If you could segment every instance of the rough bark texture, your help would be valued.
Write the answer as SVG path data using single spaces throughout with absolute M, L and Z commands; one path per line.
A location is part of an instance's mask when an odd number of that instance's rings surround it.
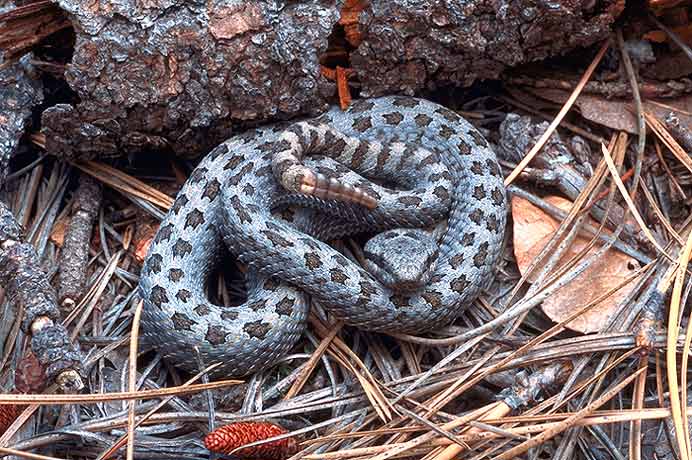
M 60 105 L 45 111 L 43 120 L 49 151 L 68 157 L 101 157 L 128 153 L 153 146 L 170 146 L 176 154 L 190 157 L 204 153 L 231 133 L 231 125 L 289 118 L 321 111 L 334 93 L 334 85 L 320 75 L 319 57 L 324 53 L 343 2 L 336 0 L 311 0 L 297 2 L 259 0 L 242 2 L 162 0 L 143 2 L 106 0 L 96 3 L 85 0 L 55 0 L 70 16 L 76 30 L 76 45 L 73 59 L 66 72 L 67 81 L 83 101 L 76 106 Z M 624 4 L 615 0 L 592 2 L 565 0 L 551 2 L 478 0 L 470 1 L 441 1 L 374 0 L 359 16 L 363 41 L 350 57 L 365 96 L 389 93 L 415 93 L 447 85 L 467 85 L 476 80 L 497 77 L 505 68 L 591 44 L 605 38 Z
M 46 370 L 46 376 L 51 380 L 64 371 L 70 369 L 81 372 L 81 354 L 77 345 L 72 343 L 66 329 L 59 323 L 61 319 L 55 293 L 39 263 L 39 259 L 33 246 L 23 240 L 23 231 L 8 208 L 0 201 L 0 284 L 5 290 L 9 302 L 23 309 L 22 328 L 24 332 L 31 335 L 31 348 L 38 361 Z M 32 333 L 32 324 L 39 317 L 48 318 L 54 323 Z
M 80 178 L 80 184 L 75 193 L 75 200 L 72 206 L 72 216 L 65 237 L 58 264 L 60 268 L 59 274 L 58 297 L 61 306 L 70 307 L 82 296 L 84 287 L 86 281 L 89 246 L 93 229 L 93 225 L 101 205 L 102 194 L 101 185 L 89 176 L 82 174 Z
M 45 111 L 43 120 L 48 138 L 48 150 L 60 155 L 90 157 L 123 154 L 151 144 L 171 146 L 176 153 L 186 156 L 197 156 L 230 135 L 232 121 L 286 118 L 323 109 L 333 86 L 320 76 L 318 57 L 327 48 L 327 39 L 339 14 L 334 1 L 279 2 L 269 1 L 242 2 L 161 0 L 148 2 L 114 1 L 58 0 L 60 6 L 71 14 L 77 35 L 73 59 L 66 72 L 67 81 L 83 101 L 76 107 L 61 105 Z
M 25 125 L 28 121 L 33 107 L 41 102 L 43 98 L 42 85 L 40 81 L 33 79 L 30 75 L 30 67 L 22 61 L 10 66 L 4 70 L 0 70 L 0 189 L 4 183 L 8 173 L 10 159 L 17 147 L 19 140 L 24 133 Z
M 675 113 L 671 112 L 666 117 L 664 121 L 668 129 L 673 135 L 688 152 L 692 152 L 692 132 L 689 126 L 682 123 Z
M 371 6 L 363 11 L 360 20 L 363 41 L 350 58 L 363 87 L 363 95 L 372 96 L 395 92 L 413 94 L 450 85 L 467 86 L 478 80 L 497 78 L 506 68 L 564 53 L 575 48 L 587 46 L 607 37 L 612 24 L 624 7 L 624 2 L 564 0 L 539 2 L 530 0 L 506 1 L 484 0 L 457 1 L 447 0 L 426 0 L 415 2 L 404 0 L 371 1 Z

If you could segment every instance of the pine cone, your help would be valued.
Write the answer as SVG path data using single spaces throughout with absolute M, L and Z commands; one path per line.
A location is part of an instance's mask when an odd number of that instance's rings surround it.
M 205 446 L 211 451 L 226 454 L 243 445 L 287 433 L 285 429 L 268 422 L 238 422 L 221 427 L 206 435 L 204 439 Z M 242 449 L 233 453 L 239 457 L 250 458 L 260 458 L 270 460 L 282 460 L 296 453 L 298 449 L 296 440 L 291 437 L 261 445 Z
M 44 370 L 32 352 L 28 351 L 18 363 L 15 375 L 15 389 L 10 393 L 33 393 L 38 392 L 44 389 L 46 385 L 46 378 Z M 26 406 L 24 405 L 0 405 L 0 435 L 4 434 L 9 427 L 16 419 Z
M 16 419 L 19 415 L 25 406 L 23 405 L 16 405 L 0 405 L 0 435 L 4 434 L 9 427 Z
M 34 354 L 29 351 L 24 356 L 17 365 L 15 376 L 15 388 L 18 393 L 37 393 L 43 390 L 46 386 L 46 380 L 45 370 L 38 361 Z

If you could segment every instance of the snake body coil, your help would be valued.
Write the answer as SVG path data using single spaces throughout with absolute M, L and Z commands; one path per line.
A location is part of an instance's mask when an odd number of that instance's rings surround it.
M 500 254 L 506 219 L 506 198 L 498 163 L 486 140 L 465 120 L 452 111 L 428 101 L 405 97 L 387 97 L 358 101 L 345 112 L 335 108 L 319 118 L 285 128 L 274 126 L 236 136 L 218 146 L 201 162 L 184 185 L 152 244 L 140 278 L 140 293 L 145 303 L 143 314 L 143 337 L 153 342 L 166 359 L 187 370 L 198 370 L 197 348 L 204 363 L 223 362 L 215 374 L 242 376 L 273 364 L 293 346 L 304 329 L 307 310 L 306 293 L 344 322 L 370 331 L 418 333 L 452 322 L 491 279 L 493 266 Z M 353 197 L 366 206 L 377 204 L 369 213 L 368 223 L 354 230 L 430 226 L 448 214 L 447 228 L 431 266 L 429 282 L 404 292 L 395 290 L 328 245 L 298 230 L 286 213 L 272 213 L 274 202 L 288 192 L 275 180 L 274 173 L 296 190 L 328 197 Z M 234 256 L 247 266 L 247 299 L 242 305 L 226 307 L 211 304 L 205 291 L 209 276 L 220 259 L 224 242 Z M 357 174 L 343 170 L 345 166 L 367 177 L 398 185 L 396 190 L 372 184 Z M 340 222 L 331 236 L 349 234 L 349 222 Z M 300 159 L 300 154 L 324 154 L 334 159 Z M 314 177 L 300 168 L 303 163 L 322 173 Z M 408 254 L 389 254 L 404 259 Z M 322 228 L 323 237 L 331 232 Z

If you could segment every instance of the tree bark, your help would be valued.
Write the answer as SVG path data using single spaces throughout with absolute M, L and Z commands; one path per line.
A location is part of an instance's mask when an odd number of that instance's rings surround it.
M 74 56 L 64 76 L 82 101 L 75 106 L 63 104 L 47 109 L 42 118 L 48 151 L 67 157 L 94 158 L 164 147 L 187 158 L 203 154 L 232 133 L 233 129 L 263 122 L 319 113 L 333 100 L 335 86 L 320 73 L 320 59 L 326 52 L 343 3 L 335 0 L 307 0 L 299 3 L 263 0 L 241 2 L 158 0 L 143 2 L 125 1 L 55 0 L 69 14 L 77 35 Z M 420 94 L 428 90 L 449 86 L 466 86 L 479 79 L 496 78 L 507 67 L 555 55 L 602 40 L 609 34 L 611 25 L 622 9 L 624 1 L 608 0 L 602 2 L 569 0 L 500 2 L 493 0 L 449 1 L 372 0 L 360 14 L 358 27 L 363 41 L 349 56 L 364 96 L 392 93 Z

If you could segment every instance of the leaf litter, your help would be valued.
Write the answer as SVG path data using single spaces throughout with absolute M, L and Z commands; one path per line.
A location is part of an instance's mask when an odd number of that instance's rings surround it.
M 619 81 L 595 81 L 604 71 L 599 62 L 608 49 L 617 55 L 627 48 L 617 36 L 594 49 L 578 76 L 546 90 L 546 81 L 527 73 L 508 81 L 503 93 L 461 100 L 439 99 L 471 117 L 498 148 L 512 200 L 513 228 L 493 285 L 452 325 L 424 337 L 371 335 L 343 325 L 313 304 L 309 329 L 299 346 L 277 366 L 247 379 L 205 383 L 204 368 L 195 376 L 181 374 L 138 338 L 136 323 L 140 307 L 135 291 L 143 254 L 190 164 L 152 170 L 137 162 L 61 162 L 43 152 L 42 134 L 32 131 L 27 149 L 34 153 L 19 159 L 2 196 L 35 250 L 48 279 L 60 284 L 60 257 L 77 210 L 79 183 L 92 178 L 104 188 L 96 212 L 77 227 L 87 251 L 81 290 L 62 308 L 66 326 L 85 354 L 85 393 L 61 395 L 29 354 L 30 336 L 18 326 L 24 314 L 4 298 L 3 351 L 0 452 L 27 458 L 210 458 L 203 439 L 210 432 L 235 433 L 241 423 L 280 427 L 268 434 L 250 430 L 238 437 L 260 452 L 269 452 L 277 434 L 296 448 L 280 454 L 291 459 L 482 458 L 689 458 L 687 355 L 692 336 L 686 307 L 691 289 L 688 265 L 692 238 L 689 197 L 692 173 L 683 133 L 673 131 L 665 121 L 671 111 L 679 118 L 681 129 L 689 128 L 689 99 L 683 82 L 641 81 L 641 95 L 628 78 L 650 75 L 656 63 L 640 62 L 637 70 L 622 64 Z M 496 132 L 498 114 L 528 113 L 553 123 L 519 123 L 522 156 L 503 155 Z M 222 301 L 242 294 L 242 267 L 219 274 L 212 291 Z M 639 128 L 645 122 L 646 138 Z

